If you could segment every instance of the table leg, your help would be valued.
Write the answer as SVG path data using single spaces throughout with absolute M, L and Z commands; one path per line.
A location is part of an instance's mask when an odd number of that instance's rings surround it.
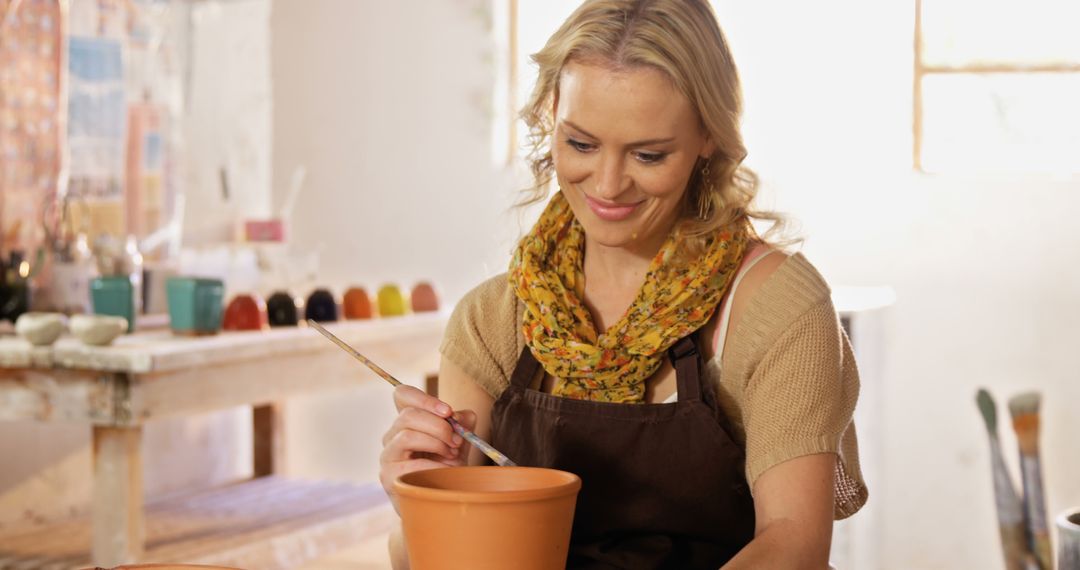
M 282 473 L 284 469 L 284 431 L 283 426 L 284 406 L 282 402 L 277 402 L 253 407 L 253 476 L 259 477 Z
M 145 535 L 143 508 L 143 484 L 141 450 L 142 426 L 120 427 L 93 426 L 93 452 L 94 471 L 92 560 L 95 565 L 108 567 L 135 562 L 142 555 Z

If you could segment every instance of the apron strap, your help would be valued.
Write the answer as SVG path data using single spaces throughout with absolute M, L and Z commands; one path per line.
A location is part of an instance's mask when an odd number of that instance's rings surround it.
M 668 356 L 676 372 L 676 380 L 679 400 L 697 400 L 701 398 L 701 358 L 696 334 L 690 334 L 676 342 L 668 351 Z
M 518 387 L 522 389 L 528 389 L 536 375 L 540 367 L 539 363 L 532 354 L 530 349 L 527 344 L 523 349 L 511 376 L 510 385 Z

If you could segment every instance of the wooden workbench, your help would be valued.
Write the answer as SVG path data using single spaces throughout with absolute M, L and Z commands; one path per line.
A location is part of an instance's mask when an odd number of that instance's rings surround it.
M 88 519 L 63 521 L 41 528 L 0 538 L 0 568 L 68 568 L 86 565 L 112 566 L 141 560 L 213 563 L 266 570 L 289 567 L 318 554 L 319 545 L 339 546 L 367 531 L 383 531 L 394 518 L 379 487 L 290 481 L 274 474 L 279 471 L 282 418 L 275 404 L 290 397 L 381 380 L 317 333 L 305 327 L 188 338 L 175 336 L 166 330 L 136 333 L 119 338 L 111 347 L 88 347 L 67 336 L 51 347 L 33 347 L 18 337 L 0 337 L 0 419 L 83 423 L 93 430 L 94 479 L 92 513 Z M 174 494 L 143 503 L 141 444 L 143 424 L 159 418 L 194 414 L 244 405 L 254 406 L 254 479 L 219 488 Z M 326 327 L 404 381 L 419 385 L 437 369 L 437 347 L 446 323 L 446 314 L 430 313 L 377 320 L 334 323 Z

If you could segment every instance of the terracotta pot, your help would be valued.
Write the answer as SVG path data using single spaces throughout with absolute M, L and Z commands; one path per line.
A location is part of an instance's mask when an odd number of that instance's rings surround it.
M 415 285 L 411 293 L 411 304 L 413 313 L 438 311 L 438 299 L 435 291 L 432 285 L 426 282 L 421 282 Z
M 371 319 L 373 316 L 373 309 L 370 297 L 364 288 L 360 287 L 352 287 L 346 291 L 343 300 L 343 310 L 345 319 Z
M 401 291 L 396 285 L 388 284 L 383 286 L 379 289 L 377 295 L 378 309 L 381 317 L 401 316 L 406 314 L 406 310 L 407 304 Z
M 565 568 L 576 500 L 582 481 L 572 473 L 544 468 L 524 467 L 473 466 L 445 468 L 415 472 L 400 476 L 394 483 L 412 570 L 456 568 L 482 569 L 549 570 Z
M 225 310 L 223 324 L 223 329 L 227 331 L 237 331 L 260 330 L 268 328 L 268 321 L 266 304 L 258 294 L 239 294 L 233 298 Z

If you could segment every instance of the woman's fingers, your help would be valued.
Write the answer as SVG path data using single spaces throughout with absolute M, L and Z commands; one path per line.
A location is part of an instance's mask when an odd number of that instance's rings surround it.
M 426 393 L 412 386 L 403 385 L 395 387 L 394 394 L 394 401 L 398 411 L 411 407 L 416 408 L 423 409 L 435 415 L 445 418 L 450 416 L 452 412 L 451 408 L 446 404 L 437 398 Z
M 400 412 L 389 430 L 384 434 L 383 441 L 384 446 L 390 445 L 391 440 L 396 437 L 398 433 L 405 431 L 415 431 L 427 434 L 441 441 L 449 447 L 459 447 L 463 439 L 455 433 L 450 425 L 444 418 L 432 414 L 424 409 L 410 407 L 404 409 Z
M 387 492 L 392 492 L 392 483 L 397 477 L 410 472 L 441 467 L 466 465 L 469 451 L 462 437 L 454 432 L 447 419 L 452 416 L 467 429 L 474 429 L 477 415 L 471 411 L 465 410 L 454 413 L 447 404 L 414 387 L 402 385 L 395 388 L 394 401 L 399 412 L 390 428 L 383 436 L 383 448 L 380 458 L 380 480 Z
M 409 460 L 415 457 L 417 453 L 426 453 L 452 460 L 459 456 L 459 447 L 448 444 L 442 439 L 425 432 L 412 429 L 403 429 L 395 433 L 384 446 L 381 456 L 381 462 L 400 462 Z

